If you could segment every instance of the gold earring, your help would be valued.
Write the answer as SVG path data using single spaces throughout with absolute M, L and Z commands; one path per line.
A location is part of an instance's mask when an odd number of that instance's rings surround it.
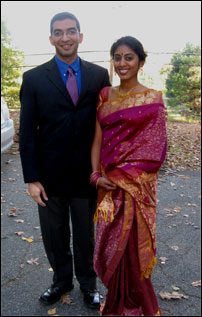
M 142 66 L 139 70 L 139 73 L 141 77 L 143 74 L 143 69 Z

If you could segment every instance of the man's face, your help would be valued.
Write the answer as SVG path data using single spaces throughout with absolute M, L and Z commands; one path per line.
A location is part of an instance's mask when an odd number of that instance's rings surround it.
M 62 20 L 54 21 L 52 33 L 49 39 L 52 45 L 55 46 L 56 52 L 56 56 L 60 59 L 70 64 L 75 60 L 77 56 L 77 52 L 79 44 L 82 42 L 83 38 L 83 34 L 80 34 L 78 30 L 76 25 L 76 21 L 75 21 L 71 19 L 66 19 Z

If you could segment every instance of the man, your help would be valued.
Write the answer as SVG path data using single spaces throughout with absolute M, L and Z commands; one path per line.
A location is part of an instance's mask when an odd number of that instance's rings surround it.
M 90 152 L 94 134 L 97 98 L 100 91 L 103 87 L 110 85 L 107 70 L 97 65 L 81 60 L 77 54 L 78 47 L 84 38 L 80 31 L 80 26 L 76 17 L 70 13 L 64 12 L 55 15 L 51 21 L 51 28 L 50 43 L 55 47 L 56 56 L 48 62 L 24 73 L 20 95 L 21 105 L 20 130 L 20 152 L 25 183 L 28 183 L 30 195 L 38 204 L 40 222 L 43 240 L 48 259 L 54 272 L 53 283 L 38 299 L 45 304 L 52 304 L 59 300 L 62 294 L 73 289 L 73 263 L 70 244 L 69 211 L 71 216 L 73 231 L 74 265 L 77 279 L 80 284 L 80 288 L 84 293 L 84 302 L 91 308 L 99 308 L 100 304 L 99 294 L 96 289 L 96 275 L 93 268 L 94 233 L 92 221 L 96 206 L 96 193 L 89 181 L 91 170 Z

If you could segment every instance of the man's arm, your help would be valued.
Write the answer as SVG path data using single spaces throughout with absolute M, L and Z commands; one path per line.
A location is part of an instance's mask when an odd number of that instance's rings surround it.
M 106 69 L 103 81 L 102 88 L 109 86 L 111 86 L 111 84 L 109 78 L 109 74 L 107 70 Z
M 37 161 L 37 129 L 38 123 L 36 109 L 36 100 L 34 90 L 31 82 L 24 73 L 20 94 L 21 107 L 20 120 L 20 129 L 19 146 L 22 166 L 24 178 L 25 183 L 29 183 L 28 185 L 28 189 L 31 196 L 38 204 L 42 206 L 46 206 L 44 202 L 41 200 L 41 194 L 45 200 L 48 200 L 45 190 L 38 178 Z
M 20 92 L 21 109 L 20 116 L 19 142 L 19 147 L 22 165 L 24 178 L 25 183 L 29 183 L 31 182 L 38 181 L 37 158 L 37 148 L 36 150 L 37 142 L 37 119 L 35 93 L 30 79 L 27 78 L 26 72 L 23 77 L 23 81 Z

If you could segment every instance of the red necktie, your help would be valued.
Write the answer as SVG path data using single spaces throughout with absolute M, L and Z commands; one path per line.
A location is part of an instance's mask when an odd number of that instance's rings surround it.
M 75 76 L 71 67 L 69 67 L 68 70 L 69 75 L 66 83 L 66 87 L 72 99 L 72 100 L 76 106 L 76 104 L 78 99 L 78 90 L 77 81 Z

